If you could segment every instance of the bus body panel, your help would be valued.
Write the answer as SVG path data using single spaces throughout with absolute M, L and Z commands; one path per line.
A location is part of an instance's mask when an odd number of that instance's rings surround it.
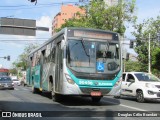
M 74 80 L 75 84 L 69 84 L 66 79 L 64 75 L 63 77 L 64 81 L 63 82 L 64 86 L 62 87 L 63 89 L 61 93 L 61 94 L 76 95 L 90 95 L 92 90 L 93 91 L 96 90 L 101 91 L 102 95 L 113 95 L 117 94 L 118 90 L 119 91 L 121 83 L 117 86 L 115 87 L 116 82 L 121 79 L 121 70 L 119 73 L 115 78 L 114 80 L 98 80 L 82 79 L 76 78 L 75 75 L 73 75 L 71 71 L 65 66 L 63 67 L 67 69 L 65 69 L 63 74 L 67 74 L 71 76 L 72 80 Z
M 30 86 L 31 84 L 32 86 L 31 81 L 31 68 L 28 68 L 26 74 L 26 84 Z
M 52 79 L 52 83 L 54 83 L 53 81 L 54 79 L 55 68 L 55 64 L 50 62 L 51 63 L 47 63 L 43 65 L 42 79 L 41 84 L 42 82 L 42 90 L 49 91 L 51 91 L 51 86 L 50 85 L 51 83 L 50 83 Z
M 33 70 L 32 78 L 33 78 L 34 87 L 36 88 L 40 88 L 40 77 L 41 79 L 40 70 L 41 69 L 40 65 L 33 67 L 32 71 Z

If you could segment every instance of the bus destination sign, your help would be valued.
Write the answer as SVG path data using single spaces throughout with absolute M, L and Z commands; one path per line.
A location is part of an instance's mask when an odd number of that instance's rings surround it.
M 112 40 L 113 39 L 113 35 L 109 33 L 107 33 L 101 32 L 103 33 L 99 32 L 91 31 L 86 31 L 74 30 L 74 36 L 77 37 L 81 37 L 92 38 L 103 39 Z

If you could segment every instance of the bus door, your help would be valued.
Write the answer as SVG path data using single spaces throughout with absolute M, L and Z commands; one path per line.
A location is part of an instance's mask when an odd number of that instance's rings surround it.
M 63 64 L 62 59 L 63 59 L 62 56 L 61 42 L 59 42 L 56 47 L 56 62 L 55 60 L 56 64 L 55 72 L 56 70 L 55 75 L 55 89 L 58 93 L 59 92 L 61 87 L 60 87 L 62 84 L 61 80 L 62 78 L 62 71 L 63 73 L 62 68 L 62 62 Z
M 30 78 L 31 80 L 30 75 L 31 77 L 30 73 L 31 75 L 31 69 L 30 66 L 27 70 L 26 75 L 26 83 L 29 85 L 31 85 L 30 80 L 31 82 Z M 23 82 L 24 82 L 24 81 L 23 80 Z
M 40 78 L 40 87 L 42 87 L 42 78 L 44 77 L 43 70 L 44 63 L 45 55 L 45 50 L 43 50 L 42 52 L 41 50 L 40 63 L 40 68 L 41 66 L 40 73 L 41 77 Z

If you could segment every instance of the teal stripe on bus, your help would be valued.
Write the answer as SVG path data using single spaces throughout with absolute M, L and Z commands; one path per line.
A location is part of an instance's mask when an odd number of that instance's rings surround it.
M 41 69 L 40 65 L 38 66 L 36 66 L 32 69 L 34 70 L 33 75 L 34 79 L 33 77 L 34 83 L 34 87 L 36 88 L 40 88 L 40 69 Z
M 79 87 L 92 87 L 96 88 L 94 87 L 101 88 L 112 88 L 119 79 L 120 79 L 121 75 L 121 70 L 116 77 L 114 78 L 116 79 L 110 80 L 98 80 L 84 79 L 80 79 L 75 76 L 69 69 L 67 69 L 70 76 Z

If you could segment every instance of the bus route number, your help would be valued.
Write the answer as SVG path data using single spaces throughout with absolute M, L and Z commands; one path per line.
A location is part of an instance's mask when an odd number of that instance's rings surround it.
M 92 85 L 94 84 L 90 81 L 81 81 L 83 80 L 79 81 L 79 84 L 82 85 Z

